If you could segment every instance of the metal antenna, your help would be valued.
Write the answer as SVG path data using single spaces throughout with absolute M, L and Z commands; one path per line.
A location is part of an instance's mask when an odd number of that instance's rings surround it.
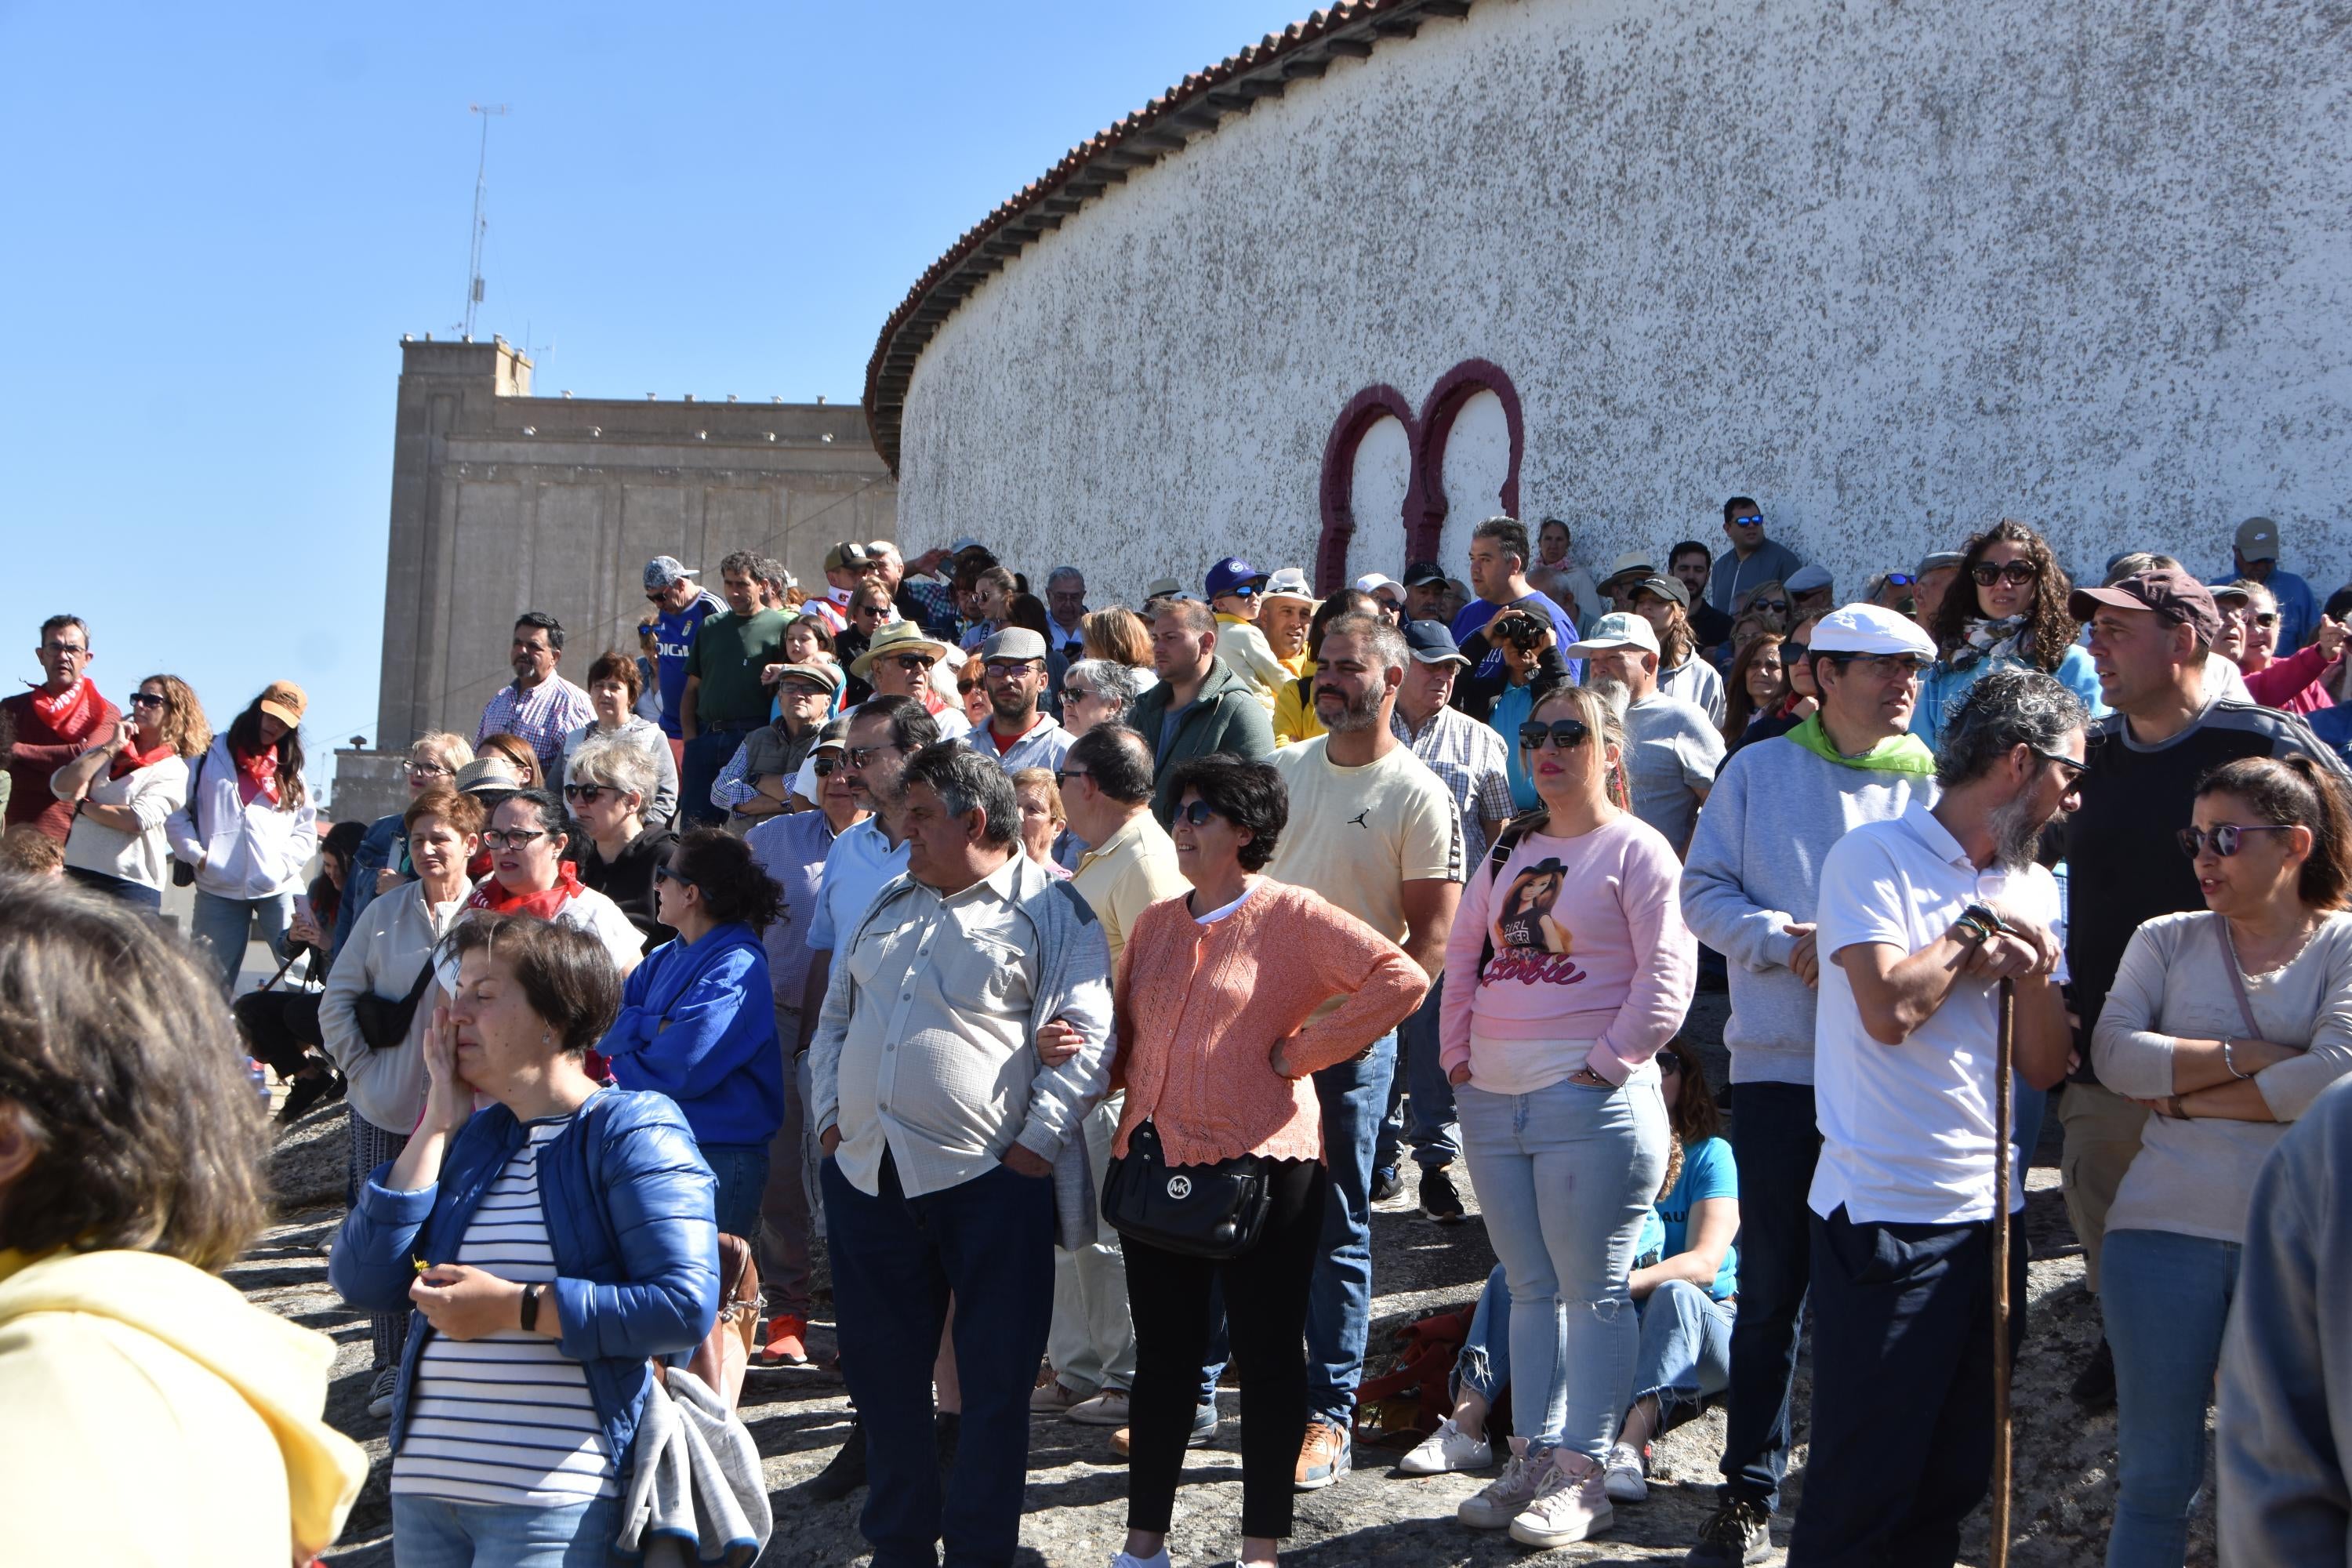
M 462 329 L 465 339 L 470 341 L 474 332 L 478 308 L 484 297 L 485 288 L 482 274 L 482 255 L 487 228 L 486 202 L 487 141 L 489 117 L 507 115 L 508 105 L 469 104 L 469 112 L 483 116 L 471 229 L 468 286 Z

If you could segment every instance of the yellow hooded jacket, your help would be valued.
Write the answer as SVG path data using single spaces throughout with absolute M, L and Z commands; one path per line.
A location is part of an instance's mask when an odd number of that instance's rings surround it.
M 167 1256 L 124 1250 L 27 1255 L 0 1249 L 0 1521 L 10 1562 L 102 1563 L 123 1568 L 282 1568 L 306 1561 L 332 1542 L 368 1472 L 363 1450 L 320 1419 L 335 1347 L 328 1338 L 250 1305 L 229 1283 Z

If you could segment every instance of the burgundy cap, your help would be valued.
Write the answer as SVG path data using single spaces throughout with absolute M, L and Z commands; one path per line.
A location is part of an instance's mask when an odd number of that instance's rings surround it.
M 2078 620 L 2088 621 L 2100 605 L 2126 610 L 2149 610 L 2168 623 L 2190 626 L 2201 641 L 2210 644 L 2217 638 L 2221 628 L 2220 614 L 2210 588 L 2183 570 L 2161 568 L 2133 574 L 2105 587 L 2075 589 L 2068 600 L 2068 613 Z

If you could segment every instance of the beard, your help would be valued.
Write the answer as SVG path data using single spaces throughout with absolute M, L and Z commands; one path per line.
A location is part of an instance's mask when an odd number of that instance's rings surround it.
M 1384 689 L 1378 687 L 1368 688 L 1359 698 L 1350 699 L 1334 689 L 1322 687 L 1317 691 L 1316 716 L 1328 732 L 1339 734 L 1357 733 L 1373 729 L 1380 724 Z M 1337 712 L 1324 708 L 1321 699 L 1327 695 L 1338 700 Z
M 1630 704 L 1630 689 L 1625 682 L 1613 678 L 1602 677 L 1588 680 L 1587 687 L 1603 700 L 1622 717 Z
M 2022 795 L 1991 812 L 1988 824 L 1993 835 L 1996 864 L 2002 871 L 2018 871 L 2033 863 L 2039 851 L 2041 837 L 2050 819 L 2046 815 L 2037 816 L 2030 798 Z

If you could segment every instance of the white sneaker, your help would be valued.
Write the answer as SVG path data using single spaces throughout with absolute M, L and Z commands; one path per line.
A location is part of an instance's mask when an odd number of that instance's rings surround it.
M 1457 1509 L 1458 1521 L 1474 1529 L 1505 1529 L 1533 1502 L 1539 1484 L 1555 1469 L 1548 1455 L 1530 1461 L 1527 1453 L 1527 1439 L 1515 1436 L 1509 1439 L 1509 1456 L 1496 1478 L 1479 1492 L 1463 1501 Z
M 1603 1484 L 1606 1496 L 1614 1502 L 1637 1502 L 1645 1500 L 1647 1493 L 1644 1460 L 1640 1451 L 1621 1442 L 1612 1447 L 1604 1472 Z
M 1139 1558 L 1122 1550 L 1113 1560 L 1112 1568 L 1171 1568 L 1171 1560 L 1164 1543 L 1160 1552 L 1150 1558 Z
M 1064 1419 L 1078 1425 L 1117 1427 L 1129 1426 L 1131 1403 L 1129 1392 L 1121 1389 L 1107 1388 L 1092 1396 L 1073 1405 L 1064 1413 Z
M 1399 1466 L 1401 1473 L 1410 1475 L 1430 1475 L 1486 1468 L 1494 1461 L 1491 1443 L 1484 1437 L 1474 1438 L 1462 1432 L 1450 1416 L 1442 1421 L 1440 1426 L 1405 1457 Z
M 1546 1471 L 1531 1502 L 1509 1522 L 1510 1539 L 1524 1545 L 1549 1548 L 1580 1542 L 1608 1530 L 1613 1522 L 1613 1512 L 1600 1471 L 1591 1472 L 1580 1479 L 1571 1477 L 1555 1461 L 1545 1466 Z

